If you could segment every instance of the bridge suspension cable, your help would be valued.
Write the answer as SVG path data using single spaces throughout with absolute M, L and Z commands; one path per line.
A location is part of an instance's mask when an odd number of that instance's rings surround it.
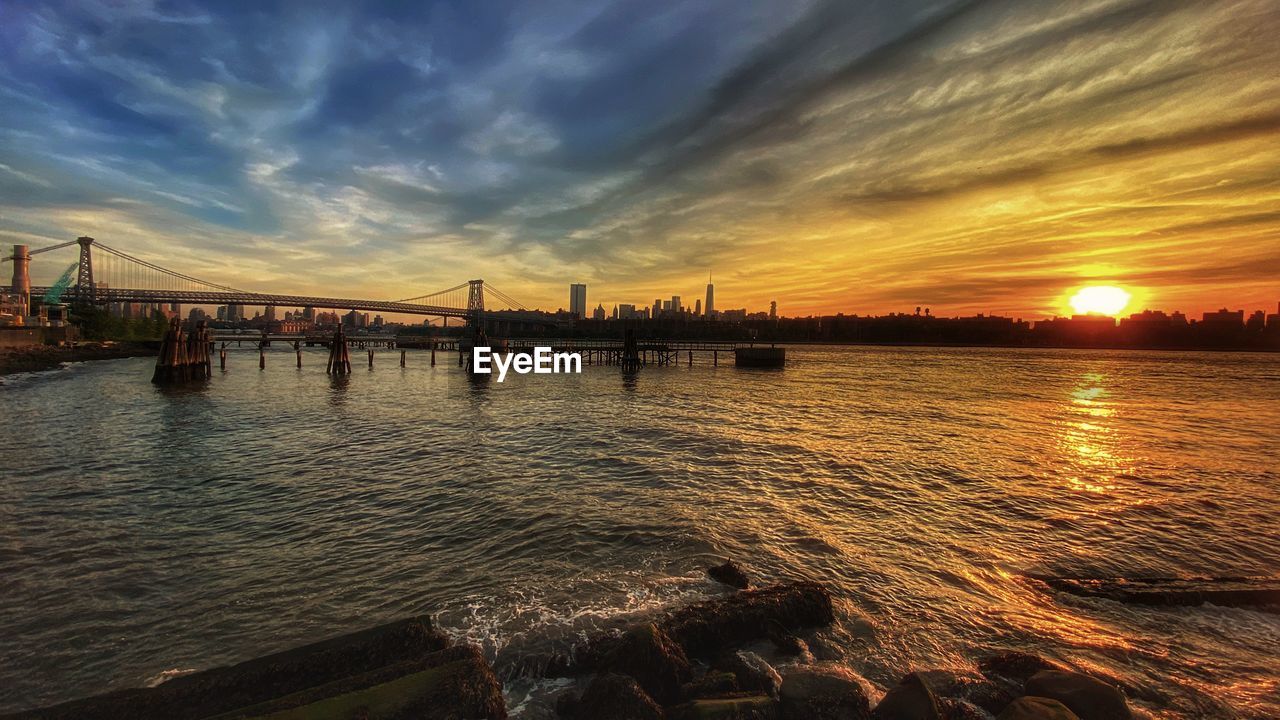
M 513 310 L 527 311 L 528 309 L 521 303 L 510 296 L 489 284 L 485 284 L 484 288 L 486 292 L 494 298 L 507 305 Z
M 460 293 L 469 287 L 469 283 L 465 282 L 456 286 L 424 295 L 417 296 L 396 301 L 403 303 L 434 304 L 438 303 L 428 303 L 425 300 L 434 299 L 440 299 L 444 296 Z M 465 294 L 462 294 L 459 302 L 452 304 L 452 306 L 459 307 L 466 307 Z M 440 304 L 450 304 L 448 303 L 439 303 Z
M 108 253 L 100 259 L 95 284 L 117 287 L 186 290 L 211 289 L 225 292 L 246 293 L 246 291 L 220 284 L 207 281 L 168 269 L 125 253 L 100 242 L 95 242 L 93 246 Z

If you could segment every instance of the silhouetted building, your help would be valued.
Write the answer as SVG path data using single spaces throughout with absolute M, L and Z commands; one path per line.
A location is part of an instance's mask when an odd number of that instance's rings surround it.
M 587 297 L 586 293 L 587 289 L 585 284 L 571 284 L 570 289 L 570 297 L 569 312 L 584 320 L 587 316 Z
M 1244 322 L 1244 310 L 1230 311 L 1223 308 L 1218 311 L 1204 313 L 1202 317 L 1202 322 L 1208 325 L 1227 327 L 1233 328 L 1242 326 Z

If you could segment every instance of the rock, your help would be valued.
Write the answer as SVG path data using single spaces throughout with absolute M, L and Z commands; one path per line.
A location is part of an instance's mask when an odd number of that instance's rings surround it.
M 1238 578 L 1234 577 L 1191 579 L 1172 578 L 1152 579 L 1128 579 L 1124 578 L 1096 579 L 1041 577 L 1041 581 L 1056 590 L 1082 596 L 1104 598 L 1123 603 L 1162 606 L 1199 606 L 1206 603 L 1226 607 L 1250 607 L 1269 612 L 1280 612 L 1280 581 L 1273 578 Z
M 939 699 L 939 706 L 943 720 L 988 720 L 990 716 L 977 706 L 963 699 L 946 697 Z
M 755 653 L 746 650 L 721 655 L 713 664 L 714 668 L 733 673 L 736 679 L 738 687 L 743 691 L 777 697 L 782 680 L 777 671 L 763 658 Z
M 735 675 L 731 672 L 712 670 L 698 679 L 686 684 L 682 690 L 683 697 L 687 699 L 696 699 L 722 697 L 737 693 L 740 689 Z
M 786 657 L 803 657 L 807 656 L 812 657 L 807 645 L 801 638 L 789 633 L 773 633 L 770 638 L 779 655 Z
M 980 673 L 989 678 L 1002 678 L 1016 681 L 1020 686 L 1034 674 L 1043 670 L 1060 669 L 1056 665 L 1036 655 L 1015 651 L 1007 651 L 986 656 L 980 660 L 978 665 Z
M 875 708 L 871 716 L 877 720 L 941 720 L 941 714 L 937 700 L 931 690 L 917 673 L 910 673 L 902 678 L 899 683 L 888 691 Z
M 1082 720 L 1131 720 L 1132 713 L 1122 692 L 1110 684 L 1084 674 L 1058 670 L 1043 670 L 1033 675 L 1026 683 L 1026 695 L 1058 700 Z
M 790 630 L 829 624 L 835 619 L 831 597 L 823 585 L 811 582 L 796 582 L 757 589 L 746 590 L 681 608 L 659 618 L 654 625 L 677 643 L 687 656 L 710 659 L 752 641 L 767 637 L 771 630 Z M 605 670 L 605 663 L 622 641 L 621 637 L 602 634 L 576 646 L 570 654 L 555 656 L 547 660 L 544 673 L 548 676 L 574 675 Z
M 1007 680 L 1002 680 L 998 682 L 990 680 L 982 680 L 967 684 L 961 694 L 968 701 L 992 715 L 997 715 L 1002 711 L 1015 699 L 1022 694 L 1021 686 Z
M 217 720 L 233 718 L 265 718 L 298 717 L 310 720 L 398 720 L 409 717 L 419 720 L 457 720 L 466 719 L 506 720 L 507 716 L 501 685 L 479 649 L 471 646 L 458 646 L 426 657 L 339 681 L 217 716 Z
M 650 696 L 641 688 L 633 678 L 612 673 L 597 676 L 590 684 L 577 702 L 573 704 L 574 716 L 586 720 L 662 720 L 663 712 Z
M 1016 699 L 1011 703 L 998 715 L 997 720 L 1080 720 L 1072 711 L 1058 701 L 1042 697 L 1027 696 Z
M 578 715 L 580 707 L 580 699 L 576 692 L 572 690 L 567 690 L 557 696 L 555 702 L 555 712 L 558 717 L 567 718 L 573 718 Z
M 662 622 L 662 626 L 691 656 L 711 658 L 724 651 L 767 636 L 771 629 L 793 630 L 829 624 L 835 619 L 831 597 L 824 586 L 811 582 L 798 582 L 739 592 L 674 611 Z
M 967 688 L 977 682 L 985 681 L 981 676 L 973 672 L 950 669 L 925 669 L 914 672 L 938 700 L 949 697 L 964 697 Z
M 794 667 L 784 678 L 780 690 L 781 709 L 786 720 L 867 720 L 871 717 L 868 698 L 858 677 L 847 668 L 834 662 Z
M 662 704 L 671 704 L 679 701 L 682 685 L 692 679 L 692 672 L 687 658 L 682 648 L 656 625 L 650 623 L 634 627 L 627 631 L 605 659 L 601 668 L 606 672 L 618 673 L 631 676 L 653 698 Z
M 700 699 L 671 709 L 667 716 L 671 720 L 779 720 L 779 710 L 777 701 L 767 696 L 749 696 L 745 697 L 712 699 Z
M 179 718 L 204 717 L 265 703 L 284 697 L 329 686 L 331 693 L 349 693 L 471 655 L 471 648 L 454 649 L 454 654 L 442 653 L 449 641 L 426 617 L 411 618 L 251 660 L 233 666 L 216 668 L 176 678 L 155 687 L 125 690 L 54 706 L 17 716 L 48 719 L 105 720 L 148 717 Z
M 985 656 L 979 660 L 978 668 L 985 681 L 970 682 L 963 693 L 966 698 L 994 715 L 1000 713 L 1012 700 L 1023 695 L 1026 681 L 1037 672 L 1048 669 L 1058 669 L 1058 666 L 1045 659 L 1033 654 L 1016 651 L 1005 651 Z
M 709 567 L 707 573 L 713 580 L 738 589 L 747 589 L 751 582 L 741 567 L 731 560 L 727 560 L 721 565 Z

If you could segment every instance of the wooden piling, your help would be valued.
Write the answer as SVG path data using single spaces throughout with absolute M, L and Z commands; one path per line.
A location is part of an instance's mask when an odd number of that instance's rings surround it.
M 689 349 L 688 354 L 688 366 L 691 367 L 693 363 L 693 351 Z
M 369 369 L 373 369 L 374 365 L 374 352 L 371 348 L 367 351 L 368 359 L 368 365 Z
M 259 343 L 259 351 L 260 355 L 259 360 L 259 364 L 260 370 L 265 370 L 265 350 L 263 345 Z
M 227 353 L 225 349 L 221 349 L 219 352 L 220 362 L 220 369 L 225 372 L 226 369 L 226 363 Z
M 401 349 L 400 358 L 400 367 L 406 367 L 406 351 Z
M 179 319 L 173 318 L 163 338 L 160 352 L 153 375 L 152 383 L 164 385 L 179 383 L 186 378 L 182 375 L 187 370 L 185 340 Z
M 213 344 L 210 338 L 210 333 L 206 322 L 202 320 L 197 322 L 187 336 L 186 345 L 186 367 L 183 373 L 184 379 L 195 380 L 207 379 L 212 376 L 210 350 Z
M 430 364 L 433 368 L 436 364 L 436 347 L 437 343 L 434 339 L 431 344 L 431 353 Z
M 340 325 L 330 343 L 330 351 L 326 370 L 326 374 L 349 374 L 351 370 L 348 348 L 344 332 Z
M 713 367 L 718 367 L 718 350 L 713 350 Z

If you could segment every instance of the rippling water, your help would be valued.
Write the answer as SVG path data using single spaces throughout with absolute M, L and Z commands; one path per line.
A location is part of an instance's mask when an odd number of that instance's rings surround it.
M 523 654 L 565 645 L 577 635 L 626 615 L 716 592 L 700 570 L 718 556 L 733 556 L 765 578 L 806 577 L 830 582 L 842 598 L 839 623 L 814 641 L 815 654 L 839 658 L 883 686 L 911 667 L 969 667 L 984 649 L 1010 647 L 1035 651 L 1122 681 L 1137 704 L 1182 716 L 1280 716 L 1280 615 L 1215 607 L 1156 609 L 1045 593 L 1025 576 L 1280 575 L 1280 356 L 1246 354 L 859 348 L 793 348 L 785 371 L 751 371 L 697 360 L 693 367 L 648 368 L 629 378 L 613 367 L 587 367 L 581 376 L 508 376 L 507 382 L 472 382 L 448 360 L 431 369 L 425 354 L 410 352 L 407 370 L 389 353 L 346 380 L 325 377 L 322 351 L 309 351 L 299 372 L 289 351 L 269 355 L 265 373 L 246 347 L 205 388 L 165 392 L 149 385 L 150 359 L 101 362 L 7 380 L 0 393 L 0 709 L 19 709 L 235 661 L 418 612 L 432 613 L 450 631 L 483 645 L 503 673 Z M 509 701 L 532 716 L 548 690 L 514 678 L 507 685 Z

